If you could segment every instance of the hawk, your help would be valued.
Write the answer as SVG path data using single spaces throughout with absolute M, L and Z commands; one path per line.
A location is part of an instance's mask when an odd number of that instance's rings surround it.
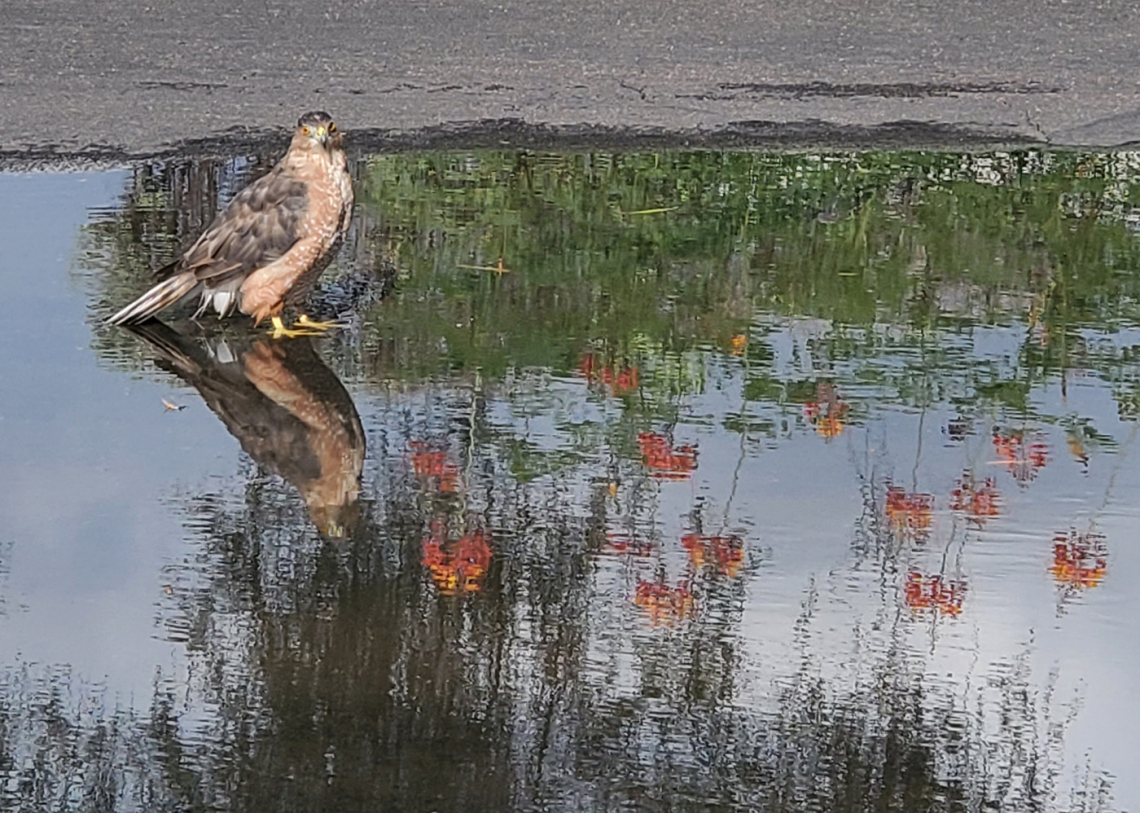
M 265 338 L 226 341 L 193 340 L 155 320 L 143 325 L 127 327 L 153 349 L 157 365 L 192 385 L 255 462 L 289 481 L 304 498 L 312 522 L 325 538 L 339 539 L 350 536 L 358 520 L 362 470 L 366 449 L 365 434 L 353 400 L 335 374 L 322 362 L 307 339 L 281 343 Z
M 166 278 L 110 318 L 110 324 L 134 324 L 144 322 L 192 292 L 199 291 L 198 317 L 212 307 L 221 319 L 236 310 L 253 317 L 256 324 L 270 317 L 276 337 L 306 334 L 329 325 L 312 322 L 302 313 L 294 330 L 285 329 L 280 316 L 285 306 L 300 307 L 314 283 L 338 251 L 350 218 L 354 197 L 340 132 L 328 113 L 317 111 L 301 115 L 286 155 L 266 174 L 241 190 L 183 256 L 157 273 Z

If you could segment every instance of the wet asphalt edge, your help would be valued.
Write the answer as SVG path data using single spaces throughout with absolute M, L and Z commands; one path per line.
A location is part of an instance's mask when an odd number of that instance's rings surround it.
M 507 118 L 451 123 L 409 130 L 368 129 L 351 132 L 347 149 L 354 158 L 370 154 L 434 150 L 525 149 L 553 151 L 703 149 L 796 151 L 895 150 L 978 151 L 1049 147 L 1048 141 L 1028 138 L 1012 128 L 959 126 L 935 122 L 901 121 L 870 125 L 842 125 L 819 121 L 788 122 L 742 121 L 712 128 L 673 130 L 662 127 L 634 127 L 532 124 L 519 119 Z M 156 150 L 132 151 L 96 144 L 76 149 L 49 144 L 23 150 L 0 150 L 0 170 L 87 170 L 156 160 L 234 155 L 269 149 L 285 149 L 289 134 L 287 130 L 232 128 L 216 135 L 176 142 Z

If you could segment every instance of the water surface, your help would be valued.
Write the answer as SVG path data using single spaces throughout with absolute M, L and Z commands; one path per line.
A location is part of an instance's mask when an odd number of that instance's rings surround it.
M 1137 420 L 1140 416 L 1140 156 L 1121 154 L 544 154 L 515 152 L 373 155 L 355 162 L 358 208 L 347 245 L 313 297 L 312 313 L 342 317 L 347 329 L 327 338 L 272 341 L 240 320 L 189 322 L 185 312 L 139 332 L 100 325 L 203 228 L 219 206 L 273 155 L 173 160 L 90 174 L 0 174 L 0 294 L 7 314 L 0 371 L 0 808 L 19 810 L 1131 810 L 1140 802 L 1140 689 Z

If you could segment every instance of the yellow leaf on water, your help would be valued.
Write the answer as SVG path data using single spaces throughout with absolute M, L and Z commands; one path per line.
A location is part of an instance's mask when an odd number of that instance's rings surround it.
M 501 258 L 500 258 L 496 266 L 478 266 L 462 264 L 457 264 L 457 268 L 472 270 L 491 271 L 498 273 L 498 274 L 511 273 L 511 269 L 505 267 Z

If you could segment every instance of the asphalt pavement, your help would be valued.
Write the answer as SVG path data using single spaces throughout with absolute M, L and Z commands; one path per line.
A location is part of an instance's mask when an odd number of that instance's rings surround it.
M 146 5 L 136 0 L 3 0 L 0 4 L 0 155 L 141 157 L 282 133 L 307 109 L 327 109 L 361 148 L 493 144 L 556 146 L 671 144 L 798 147 L 1022 145 L 1117 147 L 1140 141 L 1140 5 L 1131 0 L 750 0 L 596 0 L 317 2 L 298 0 L 222 3 L 211 0 Z

